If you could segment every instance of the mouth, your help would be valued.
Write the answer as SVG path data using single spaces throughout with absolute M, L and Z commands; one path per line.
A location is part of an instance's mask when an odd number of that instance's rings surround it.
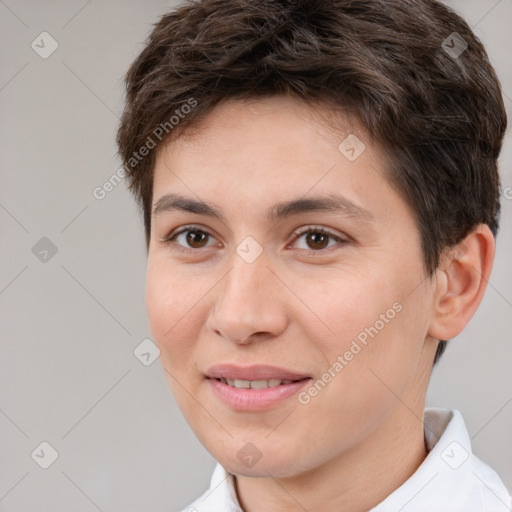
M 212 367 L 206 372 L 205 376 L 210 388 L 214 395 L 230 408 L 239 411 L 259 411 L 277 407 L 287 399 L 299 392 L 307 382 L 313 380 L 310 376 L 286 369 L 263 365 L 245 367 L 231 364 L 223 364 Z
M 286 385 L 307 380 L 309 380 L 309 377 L 303 377 L 305 378 L 295 380 L 291 379 L 279 379 L 257 380 L 230 379 L 224 378 L 215 378 L 214 380 L 222 383 L 234 388 L 241 389 L 261 389 L 272 388 L 283 385 Z

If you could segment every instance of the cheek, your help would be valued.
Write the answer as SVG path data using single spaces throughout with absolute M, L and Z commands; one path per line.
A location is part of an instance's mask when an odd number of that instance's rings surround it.
M 196 331 L 200 329 L 198 316 L 200 308 L 200 301 L 205 292 L 200 291 L 204 288 L 198 281 L 197 286 L 191 285 L 191 281 L 180 278 L 178 274 L 163 270 L 153 265 L 149 265 L 146 280 L 146 309 L 152 335 L 155 342 L 161 350 L 164 362 L 175 367 L 187 357 L 192 347 L 190 341 L 197 338 Z
M 311 329 L 310 339 L 320 341 L 328 351 L 337 353 L 348 349 L 351 341 L 361 334 L 360 339 L 364 340 L 365 329 L 369 328 L 377 322 L 379 330 L 384 330 L 380 317 L 383 313 L 387 321 L 397 315 L 393 305 L 400 293 L 391 289 L 391 284 L 370 273 L 347 274 L 340 272 L 332 272 L 330 280 L 301 283 L 302 296 L 311 313 L 315 313 L 318 319 L 322 320 L 322 324 L 319 328 L 316 322 L 308 322 Z M 315 316 L 307 314 L 314 320 Z M 334 280 L 332 276 L 337 276 Z
M 367 373 L 369 382 L 378 378 L 371 374 L 369 368 L 399 387 L 408 379 L 420 356 L 426 333 L 427 319 L 425 299 L 419 286 L 412 294 L 414 276 L 422 273 L 406 268 L 403 273 L 390 265 L 386 272 L 374 273 L 370 271 L 344 275 L 338 279 L 322 283 L 312 282 L 302 287 L 304 300 L 323 322 L 318 322 L 313 315 L 308 315 L 313 321 L 301 324 L 308 338 L 324 356 L 326 369 L 332 366 L 342 356 L 344 378 L 338 381 L 340 386 L 344 380 L 361 379 Z
M 198 393 L 196 387 L 199 383 L 195 377 L 191 380 L 192 370 L 196 359 L 195 349 L 201 327 L 200 320 L 201 295 L 196 297 L 195 287 L 191 287 L 188 280 L 182 280 L 176 272 L 171 272 L 149 265 L 146 280 L 146 307 L 152 338 L 160 350 L 160 362 L 170 389 L 177 403 L 190 425 L 194 428 L 195 418 L 200 416 L 196 401 L 190 399 L 190 392 L 193 396 Z
M 312 416 L 309 410 L 314 411 L 314 418 L 324 417 L 322 437 L 340 445 L 340 438 L 345 440 L 348 446 L 357 438 L 363 438 L 381 423 L 391 409 L 397 405 L 397 396 L 404 396 L 409 392 L 408 387 L 411 377 L 417 373 L 417 362 L 420 356 L 424 335 L 422 329 L 422 308 L 417 297 L 405 297 L 411 289 L 395 275 L 395 279 L 384 279 L 366 274 L 327 283 L 320 287 L 316 284 L 302 291 L 308 298 L 310 306 L 335 333 L 331 332 L 317 322 L 305 322 L 301 324 L 305 335 L 323 356 L 322 365 L 318 367 L 325 374 L 316 376 L 317 389 L 309 388 L 305 390 L 312 402 L 303 406 L 306 417 Z M 324 379 L 325 385 L 318 381 Z

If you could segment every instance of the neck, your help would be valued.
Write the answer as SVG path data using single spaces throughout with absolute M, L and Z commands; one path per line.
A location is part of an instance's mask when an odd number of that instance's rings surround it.
M 413 474 L 427 455 L 424 438 L 423 421 L 423 404 L 413 412 L 400 402 L 383 424 L 359 445 L 337 456 L 321 466 L 295 476 L 286 478 L 256 478 L 241 476 L 235 476 L 236 486 L 239 502 L 245 512 L 283 512 L 300 510 L 330 512 L 342 510 L 346 512 L 366 512 L 378 504 L 399 487 Z

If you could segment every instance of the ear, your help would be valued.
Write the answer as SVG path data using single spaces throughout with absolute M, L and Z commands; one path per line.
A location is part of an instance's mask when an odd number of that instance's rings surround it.
M 458 335 L 465 327 L 477 309 L 484 295 L 492 268 L 495 254 L 495 239 L 487 224 L 480 224 L 458 244 L 449 250 L 443 256 L 435 277 L 436 283 L 436 290 L 434 295 L 433 314 L 429 328 L 428 334 L 436 339 L 448 340 Z

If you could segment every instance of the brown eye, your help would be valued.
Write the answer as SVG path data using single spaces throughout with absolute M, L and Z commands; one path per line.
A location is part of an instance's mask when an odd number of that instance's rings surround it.
M 164 242 L 166 245 L 170 245 L 184 252 L 189 252 L 198 251 L 211 245 L 214 240 L 212 236 L 207 232 L 194 226 L 186 226 L 175 233 L 170 235 Z
M 189 246 L 193 248 L 201 248 L 205 246 L 203 242 L 207 241 L 209 235 L 203 231 L 193 230 L 187 230 L 186 241 Z
M 326 248 L 328 245 L 330 236 L 320 232 L 315 232 L 311 231 L 313 232 L 306 233 L 306 242 L 310 248 L 315 250 L 322 249 Z
M 343 245 L 349 242 L 348 240 L 332 233 L 320 227 L 311 227 L 295 233 L 296 237 L 295 242 L 300 250 L 301 249 L 312 252 L 320 252 L 333 246 L 334 245 Z M 299 240 L 302 240 L 306 243 L 299 244 Z

